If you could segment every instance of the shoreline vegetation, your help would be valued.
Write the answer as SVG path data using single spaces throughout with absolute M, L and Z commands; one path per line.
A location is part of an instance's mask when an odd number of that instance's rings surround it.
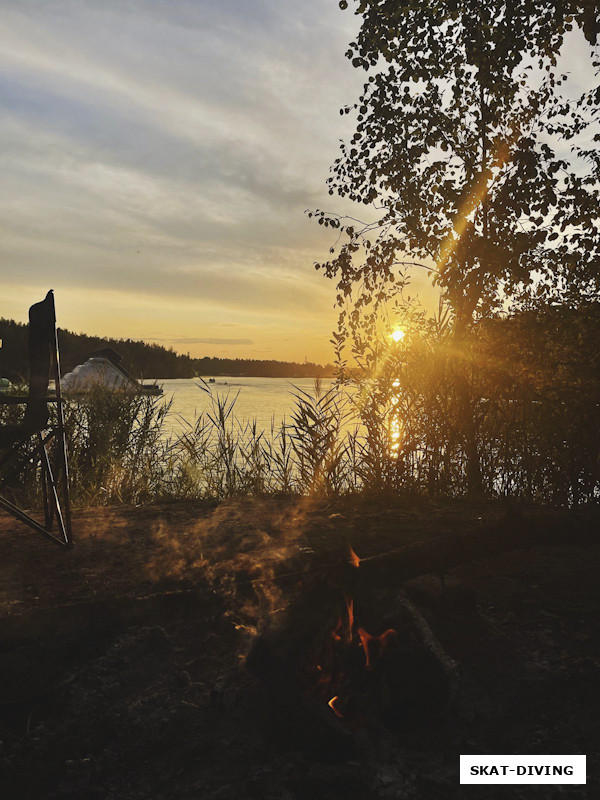
M 122 364 L 136 380 L 151 379 L 155 380 L 195 378 L 199 375 L 207 376 L 303 378 L 331 377 L 336 373 L 332 364 L 322 365 L 311 362 L 300 363 L 275 360 L 208 357 L 194 358 L 158 344 L 150 344 L 140 340 L 99 337 L 58 329 L 62 374 L 71 371 L 78 365 L 86 361 L 92 351 L 109 347 L 117 351 L 123 358 Z M 0 354 L 0 375 L 18 383 L 27 373 L 27 325 L 0 317 L 0 339 L 4 342 Z
M 68 399 L 65 408 L 73 503 L 80 507 L 117 504 L 149 504 L 174 500 L 217 500 L 256 495 L 300 495 L 330 497 L 352 495 L 449 500 L 460 498 L 506 498 L 564 508 L 598 501 L 600 494 L 600 375 L 596 342 L 600 321 L 599 306 L 595 303 L 587 312 L 548 308 L 544 313 L 494 321 L 458 343 L 452 333 L 415 322 L 400 342 L 382 345 L 378 360 L 366 370 L 325 390 L 318 378 L 312 391 L 293 389 L 290 415 L 281 424 L 262 431 L 255 419 L 238 416 L 235 391 L 215 392 L 208 384 L 198 382 L 210 398 L 209 408 L 194 419 L 183 420 L 180 432 L 169 432 L 170 403 L 161 398 L 130 395 L 99 389 L 82 397 Z M 33 507 L 39 502 L 36 461 L 24 458 L 21 474 L 7 490 L 18 505 Z M 0 422 L 17 423 L 18 408 L 6 405 Z M 477 496 L 472 492 L 468 474 L 475 464 L 479 481 Z M 465 428 L 465 396 L 468 400 L 470 427 Z

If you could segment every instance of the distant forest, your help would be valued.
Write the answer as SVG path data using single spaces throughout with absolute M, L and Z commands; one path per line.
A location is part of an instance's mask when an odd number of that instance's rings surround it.
M 234 376 L 279 377 L 292 378 L 326 376 L 334 375 L 334 367 L 330 364 L 323 366 L 310 362 L 302 363 L 249 359 L 229 359 L 212 357 L 194 358 L 176 353 L 173 349 L 130 339 L 114 339 L 90 336 L 59 329 L 59 341 L 61 368 L 63 374 L 87 360 L 91 352 L 109 346 L 122 356 L 122 365 L 135 377 L 141 379 L 165 379 L 223 375 Z M 7 377 L 13 382 L 28 376 L 27 342 L 27 325 L 0 317 L 0 335 L 3 345 L 0 351 L 0 377 Z

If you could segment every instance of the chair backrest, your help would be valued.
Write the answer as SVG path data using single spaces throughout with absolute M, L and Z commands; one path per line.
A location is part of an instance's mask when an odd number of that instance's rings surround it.
M 41 458 L 41 468 L 38 474 L 41 480 L 44 509 L 44 524 L 20 508 L 9 498 L 0 493 L 0 507 L 21 521 L 61 546 L 72 545 L 69 488 L 68 459 L 63 409 L 60 393 L 60 368 L 53 292 L 49 291 L 44 300 L 31 306 L 29 313 L 29 395 L 12 395 L 1 399 L 0 404 L 27 405 L 21 424 L 3 425 L 0 429 L 0 446 L 6 450 L 0 457 L 0 464 L 5 473 L 0 480 L 0 488 L 7 484 L 7 480 L 19 472 L 5 470 L 11 460 L 18 457 L 21 445 L 28 443 L 28 461 L 35 452 Z M 56 418 L 49 428 L 49 403 L 56 403 Z M 51 377 L 55 383 L 55 396 L 49 396 L 48 388 Z M 37 443 L 32 451 L 30 438 L 36 435 Z M 53 534 L 54 522 L 58 524 L 59 534 Z
M 31 306 L 29 313 L 29 397 L 23 423 L 26 428 L 38 430 L 44 427 L 48 420 L 48 387 L 52 366 L 56 366 L 57 353 L 56 346 L 56 324 L 54 298 L 53 291 L 49 290 L 44 300 Z

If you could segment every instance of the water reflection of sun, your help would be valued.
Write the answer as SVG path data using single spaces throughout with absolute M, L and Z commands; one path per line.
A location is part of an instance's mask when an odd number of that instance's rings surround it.
M 391 405 L 389 412 L 389 425 L 388 429 L 390 453 L 393 458 L 397 458 L 400 452 L 403 436 L 404 426 L 400 414 L 399 403 L 400 405 L 400 380 L 396 379 L 392 382 Z M 406 335 L 406 331 L 400 327 L 396 327 L 390 332 L 389 336 L 394 343 L 398 344 L 403 341 Z
M 392 384 L 394 391 L 391 400 L 391 413 L 389 433 L 390 439 L 390 448 L 392 452 L 392 456 L 397 456 L 400 449 L 403 429 L 402 421 L 399 415 L 398 405 L 400 401 L 399 392 L 400 381 L 397 378 Z

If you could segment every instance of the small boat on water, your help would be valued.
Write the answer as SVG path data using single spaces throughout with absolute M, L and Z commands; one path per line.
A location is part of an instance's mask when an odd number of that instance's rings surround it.
M 119 391 L 149 395 L 161 395 L 164 389 L 156 384 L 142 384 L 130 375 L 128 371 L 121 365 L 122 356 L 112 349 L 107 347 L 92 352 L 87 360 L 62 377 L 60 383 L 62 392 L 66 394 L 84 394 L 98 387 L 102 387 L 115 391 Z

